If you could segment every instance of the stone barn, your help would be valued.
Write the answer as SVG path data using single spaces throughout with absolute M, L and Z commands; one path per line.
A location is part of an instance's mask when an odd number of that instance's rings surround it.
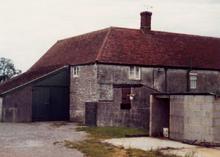
M 178 140 L 193 140 L 214 142 L 218 142 L 218 114 L 219 106 L 218 94 L 220 91 L 220 38 L 156 31 L 151 29 L 151 19 L 152 13 L 148 12 L 141 12 L 140 29 L 136 29 L 113 27 L 57 41 L 31 68 L 22 74 L 0 85 L 0 120 L 3 122 L 21 122 L 67 120 L 95 126 L 122 126 L 149 129 L 152 136 L 160 136 L 164 128 L 168 128 L 170 138 Z M 207 127 L 206 131 L 203 127 Z

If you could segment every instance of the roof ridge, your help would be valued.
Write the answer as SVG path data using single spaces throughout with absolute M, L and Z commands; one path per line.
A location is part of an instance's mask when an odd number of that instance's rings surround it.
M 204 35 L 191 34 L 187 33 L 176 32 L 162 31 L 152 30 L 149 32 L 153 33 L 157 33 L 163 35 L 168 35 L 166 34 L 175 35 L 181 36 L 192 37 L 204 38 L 213 39 L 218 39 L 219 41 L 220 37 L 216 37 L 212 36 Z
M 181 32 L 174 32 L 164 31 L 156 30 L 152 30 L 147 33 L 153 33 L 151 34 L 156 33 L 158 33 L 166 35 L 167 34 L 182 36 L 193 37 L 205 38 L 216 39 L 220 39 L 220 37 L 216 36 L 204 35 L 197 34 L 193 34 Z M 136 31 L 140 31 L 144 33 L 145 34 L 141 29 L 133 28 L 119 27 L 115 27 L 115 26 L 111 28 L 115 29 L 130 30 Z
M 112 27 L 109 27 L 108 30 L 108 32 L 107 32 L 102 44 L 97 54 L 95 61 L 98 61 L 101 55 L 102 55 L 102 51 L 105 46 L 110 33 L 112 29 Z
M 110 27 L 113 29 L 117 29 L 128 30 L 140 31 L 140 29 L 136 28 L 123 27 L 115 26 Z
M 57 43 L 71 39 L 79 38 L 82 37 L 96 33 L 103 32 L 109 29 L 110 28 L 105 28 L 103 29 L 97 30 L 82 34 L 81 34 L 74 36 L 69 37 L 58 40 Z

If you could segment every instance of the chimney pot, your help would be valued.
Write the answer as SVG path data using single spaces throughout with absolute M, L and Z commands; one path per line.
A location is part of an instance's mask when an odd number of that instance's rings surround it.
M 141 27 L 140 25 L 141 30 L 148 31 L 152 30 L 151 29 L 151 19 L 152 13 L 148 11 L 145 11 L 140 13 L 141 17 Z

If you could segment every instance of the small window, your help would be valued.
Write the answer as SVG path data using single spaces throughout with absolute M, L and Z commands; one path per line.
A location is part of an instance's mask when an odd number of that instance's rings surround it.
M 197 73 L 190 73 L 190 89 L 196 89 L 197 87 Z
M 124 110 L 130 110 L 131 108 L 131 99 L 130 101 L 131 88 L 129 87 L 127 88 L 122 88 L 121 92 L 122 91 L 121 109 Z
M 129 70 L 129 79 L 138 80 L 142 79 L 141 78 L 141 72 L 140 67 L 132 66 L 131 66 Z
M 80 67 L 77 66 L 73 67 L 73 77 L 79 77 L 79 68 Z

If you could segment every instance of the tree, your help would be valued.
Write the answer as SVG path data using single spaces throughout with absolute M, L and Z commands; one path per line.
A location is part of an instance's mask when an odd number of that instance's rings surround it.
M 21 73 L 21 70 L 16 69 L 14 64 L 12 60 L 10 59 L 8 59 L 3 57 L 1 58 L 0 59 L 0 83 L 4 82 L 4 81 L 8 80 L 14 76 L 15 76 Z

